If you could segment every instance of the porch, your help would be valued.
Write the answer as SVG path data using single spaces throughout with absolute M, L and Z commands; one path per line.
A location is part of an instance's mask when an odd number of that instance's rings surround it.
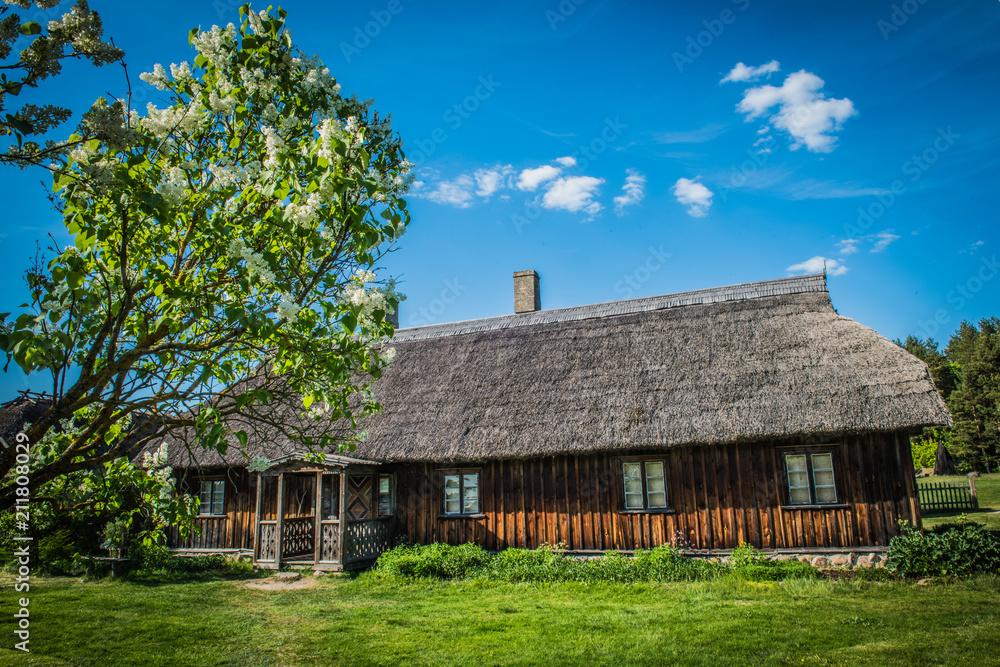
M 266 569 L 279 569 L 284 566 L 305 566 L 324 571 L 340 571 L 365 567 L 391 546 L 395 531 L 393 475 L 377 471 L 377 463 L 346 457 L 328 455 L 320 462 L 307 460 L 303 455 L 292 455 L 272 462 L 271 468 L 257 473 L 257 489 L 254 552 L 254 565 Z

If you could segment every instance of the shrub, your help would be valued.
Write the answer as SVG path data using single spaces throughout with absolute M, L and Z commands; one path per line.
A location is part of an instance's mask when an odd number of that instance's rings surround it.
M 398 546 L 380 555 L 375 567 L 376 572 L 406 578 L 435 578 L 444 579 L 465 578 L 486 566 L 490 560 L 490 556 L 485 550 L 471 543 L 455 546 L 439 543 L 428 545 Z
M 248 561 L 228 557 L 223 554 L 210 554 L 192 557 L 175 555 L 166 546 L 155 544 L 145 545 L 138 542 L 131 550 L 132 558 L 131 562 L 133 574 L 155 574 L 159 573 L 182 574 L 198 574 L 209 573 L 239 576 L 250 575 L 254 570 L 252 564 Z
M 733 567 L 741 567 L 754 565 L 758 565 L 769 562 L 767 556 L 761 551 L 746 543 L 742 543 L 730 553 L 730 562 Z
M 933 438 L 916 438 L 911 440 L 911 454 L 915 468 L 933 468 L 935 464 L 936 452 L 938 445 L 938 441 Z
M 632 564 L 635 574 L 633 581 L 655 581 L 659 582 L 678 581 L 688 581 L 713 578 L 726 569 L 718 564 L 686 557 L 679 549 L 669 545 L 662 545 L 651 550 L 637 550 L 632 560 Z
M 572 581 L 587 583 L 609 582 L 622 583 L 690 581 L 716 579 L 730 572 L 743 579 L 761 581 L 816 577 L 818 573 L 810 565 L 796 561 L 780 562 L 769 561 L 764 554 L 746 545 L 734 553 L 737 566 L 731 567 L 720 563 L 686 557 L 676 546 L 663 545 L 650 550 L 637 550 L 632 558 L 617 552 L 608 552 L 598 558 L 580 560 L 566 555 L 562 545 L 544 546 L 534 550 L 511 548 L 492 556 L 475 545 L 448 546 L 442 543 L 423 546 L 401 546 L 381 554 L 373 572 L 374 576 L 390 576 L 408 579 L 436 578 L 443 579 L 482 577 L 490 580 L 514 583 L 546 583 Z
M 512 548 L 504 550 L 491 559 L 488 574 L 491 578 L 514 583 L 527 582 L 550 582 L 580 579 L 581 572 L 579 566 L 580 562 L 567 558 L 561 548 L 544 545 L 536 550 Z
M 897 575 L 910 577 L 945 576 L 960 576 L 983 573 L 994 573 L 1000 569 L 1000 539 L 982 525 L 974 523 L 965 523 L 937 532 L 924 533 L 911 526 L 905 526 L 900 534 L 892 539 L 886 561 L 886 568 Z
M 801 562 L 796 560 L 784 561 L 772 561 L 766 559 L 762 561 L 733 567 L 731 572 L 738 578 L 756 582 L 771 581 L 781 581 L 791 579 L 804 579 L 819 578 L 819 571 L 808 563 Z

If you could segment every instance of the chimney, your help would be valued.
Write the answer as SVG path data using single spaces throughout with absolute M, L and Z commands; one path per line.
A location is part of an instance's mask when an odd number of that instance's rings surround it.
M 514 272 L 513 276 L 514 280 L 514 305 L 515 313 L 519 313 L 532 312 L 540 310 L 539 275 L 533 270 L 522 271 Z
M 394 329 L 399 329 L 399 308 L 397 305 L 397 308 L 391 312 L 389 312 L 387 307 L 385 315 L 385 320 L 392 325 Z

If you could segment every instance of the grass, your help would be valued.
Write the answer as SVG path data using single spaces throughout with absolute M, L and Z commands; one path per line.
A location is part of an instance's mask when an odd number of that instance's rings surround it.
M 923 515 L 923 525 L 925 529 L 930 529 L 942 523 L 954 523 L 963 513 L 971 519 L 978 523 L 984 524 L 991 530 L 1000 531 L 1000 473 L 980 475 L 976 480 L 976 486 L 980 509 L 978 512 L 964 512 L 960 511 L 946 512 L 935 512 Z M 965 476 L 934 476 L 918 480 L 918 484 L 934 482 L 967 483 L 969 479 Z
M 228 665 L 559 664 L 729 664 L 844 665 L 997 664 L 989 648 L 1000 630 L 1000 577 L 919 586 L 905 582 L 879 584 L 857 581 L 792 581 L 762 584 L 729 580 L 683 584 L 590 585 L 576 584 L 529 585 L 491 584 L 480 581 L 399 584 L 328 576 L 309 589 L 282 591 L 250 590 L 239 581 L 119 580 L 33 579 L 31 594 L 31 656 L 10 650 L 13 625 L 10 612 L 0 617 L 0 665 Z M 1 575 L 0 586 L 9 591 L 14 583 L 9 575 Z

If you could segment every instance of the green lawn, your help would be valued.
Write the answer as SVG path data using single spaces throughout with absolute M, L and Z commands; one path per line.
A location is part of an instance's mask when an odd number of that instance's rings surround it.
M 240 582 L 142 583 L 106 580 L 38 579 L 31 582 L 32 656 L 10 651 L 13 626 L 8 604 L 0 621 L 0 665 L 221 665 L 604 664 L 843 664 L 848 665 L 998 664 L 994 647 L 1000 628 L 1000 579 L 994 577 L 944 584 L 791 581 L 778 585 L 727 581 L 666 585 L 489 585 L 479 582 L 391 585 L 327 576 L 310 589 L 287 591 L 249 590 Z M 0 587 L 12 591 L 11 577 L 1 576 Z
M 990 529 L 1000 531 L 1000 474 L 995 474 L 982 475 L 976 479 L 977 494 L 980 508 L 980 512 L 966 512 L 967 516 L 978 523 L 986 524 Z M 935 512 L 923 515 L 923 524 L 925 528 L 930 529 L 939 524 L 955 522 L 962 512 Z M 950 482 L 968 483 L 967 476 L 930 476 L 932 477 L 917 479 L 918 485 L 925 483 Z

